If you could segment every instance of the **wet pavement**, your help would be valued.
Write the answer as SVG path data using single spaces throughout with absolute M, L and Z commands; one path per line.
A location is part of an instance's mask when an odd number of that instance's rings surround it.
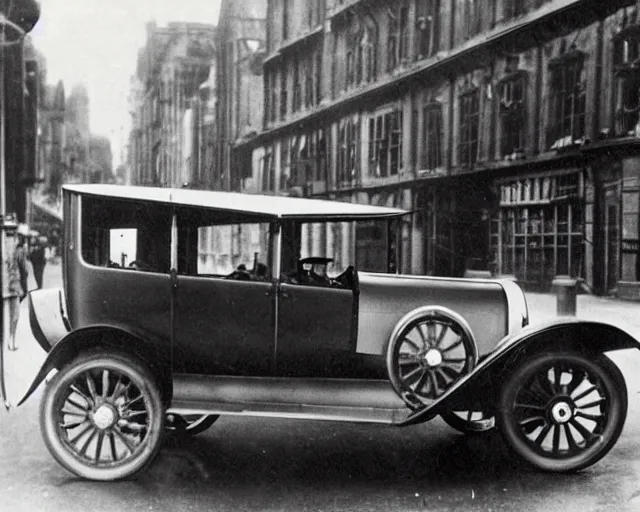
M 0 412 L 0 512 L 161 511 L 457 511 L 510 511 L 561 512 L 640 511 L 640 352 L 624 351 L 612 356 L 627 378 L 630 406 L 625 431 L 610 454 L 593 467 L 575 475 L 543 474 L 529 468 L 511 455 L 497 434 L 467 437 L 458 434 L 438 419 L 426 424 L 402 429 L 380 426 L 250 418 L 222 418 L 207 432 L 189 441 L 167 442 L 153 465 L 136 478 L 124 482 L 98 483 L 78 480 L 61 468 L 48 453 L 40 436 L 38 421 L 39 391 L 21 408 Z M 18 352 L 8 354 L 12 402 L 21 394 L 44 355 L 30 335 L 23 320 Z M 640 329 L 640 304 L 581 296 L 578 301 L 578 316 L 626 322 L 634 329 Z M 532 324 L 555 316 L 555 300 L 551 295 L 529 294 Z M 44 285 L 51 286 L 59 282 L 59 266 L 47 267 Z

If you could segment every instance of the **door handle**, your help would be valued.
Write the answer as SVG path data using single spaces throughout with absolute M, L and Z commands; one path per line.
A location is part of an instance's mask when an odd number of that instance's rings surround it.
M 289 298 L 289 293 L 286 291 L 281 291 L 281 298 Z

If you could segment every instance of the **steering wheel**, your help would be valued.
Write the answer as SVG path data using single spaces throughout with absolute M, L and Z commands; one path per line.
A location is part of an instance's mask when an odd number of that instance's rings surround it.
M 336 284 L 350 288 L 354 287 L 355 274 L 355 270 L 354 266 L 350 265 L 347 269 L 335 278 L 333 280 Z

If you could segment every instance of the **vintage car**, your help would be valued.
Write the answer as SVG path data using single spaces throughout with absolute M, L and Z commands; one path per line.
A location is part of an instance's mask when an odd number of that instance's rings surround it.
M 43 290 L 30 293 L 29 316 L 34 337 L 49 354 L 22 402 L 48 377 L 41 404 L 41 431 L 49 451 L 62 466 L 83 478 L 99 480 L 122 479 L 142 469 L 154 458 L 169 430 L 178 435 L 195 434 L 209 428 L 221 414 L 374 423 L 403 426 L 425 422 L 439 415 L 456 429 L 468 433 L 497 428 L 517 454 L 540 470 L 559 472 L 577 471 L 595 463 L 612 448 L 622 431 L 628 409 L 625 379 L 604 352 L 639 346 L 635 339 L 616 327 L 597 321 L 582 322 L 570 317 L 531 328 L 522 288 L 510 280 L 457 279 L 358 271 L 353 260 L 357 223 L 377 226 L 388 246 L 377 254 L 388 266 L 401 258 L 397 235 L 409 211 L 323 200 L 204 191 L 99 185 L 64 186 L 63 290 Z M 317 232 L 330 242 L 319 245 Z

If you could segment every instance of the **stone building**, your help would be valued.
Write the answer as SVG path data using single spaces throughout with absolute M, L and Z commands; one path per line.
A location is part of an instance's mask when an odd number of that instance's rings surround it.
M 89 141 L 89 157 L 90 165 L 89 172 L 86 183 L 115 183 L 115 178 L 113 171 L 113 156 L 111 146 L 111 142 L 109 138 L 104 136 L 92 135 Z
M 404 220 L 394 256 L 381 253 L 389 233 L 371 226 L 355 230 L 309 228 L 306 251 L 341 258 L 343 245 L 355 245 L 359 268 L 384 269 L 392 262 L 403 273 L 461 276 L 470 269 L 515 276 L 526 288 L 548 289 L 555 275 L 570 275 L 582 280 L 584 287 L 594 292 L 640 298 L 640 200 L 639 105 L 640 19 L 635 0 L 398 0 L 269 0 L 267 11 L 267 54 L 264 64 L 264 125 L 259 135 L 236 145 L 236 150 L 252 152 L 252 177 L 259 191 L 402 207 L 416 211 Z
M 218 188 L 230 190 L 255 190 L 251 179 L 251 151 L 243 150 L 240 142 L 254 136 L 263 129 L 263 82 L 262 63 L 266 48 L 266 17 L 267 3 L 263 0 L 248 0 L 240 2 L 229 0 L 222 0 L 218 24 L 218 52 L 217 94 L 219 112 L 217 121 L 218 127 L 219 157 L 214 168 L 219 169 L 223 177 Z
M 197 121 L 200 86 L 207 81 L 216 58 L 215 46 L 216 28 L 207 24 L 174 22 L 165 27 L 159 27 L 154 23 L 148 23 L 146 45 L 139 51 L 136 77 L 137 89 L 132 95 L 132 104 L 133 127 L 129 143 L 130 151 L 131 182 L 135 185 L 202 187 L 207 179 L 199 162 L 199 147 Z

